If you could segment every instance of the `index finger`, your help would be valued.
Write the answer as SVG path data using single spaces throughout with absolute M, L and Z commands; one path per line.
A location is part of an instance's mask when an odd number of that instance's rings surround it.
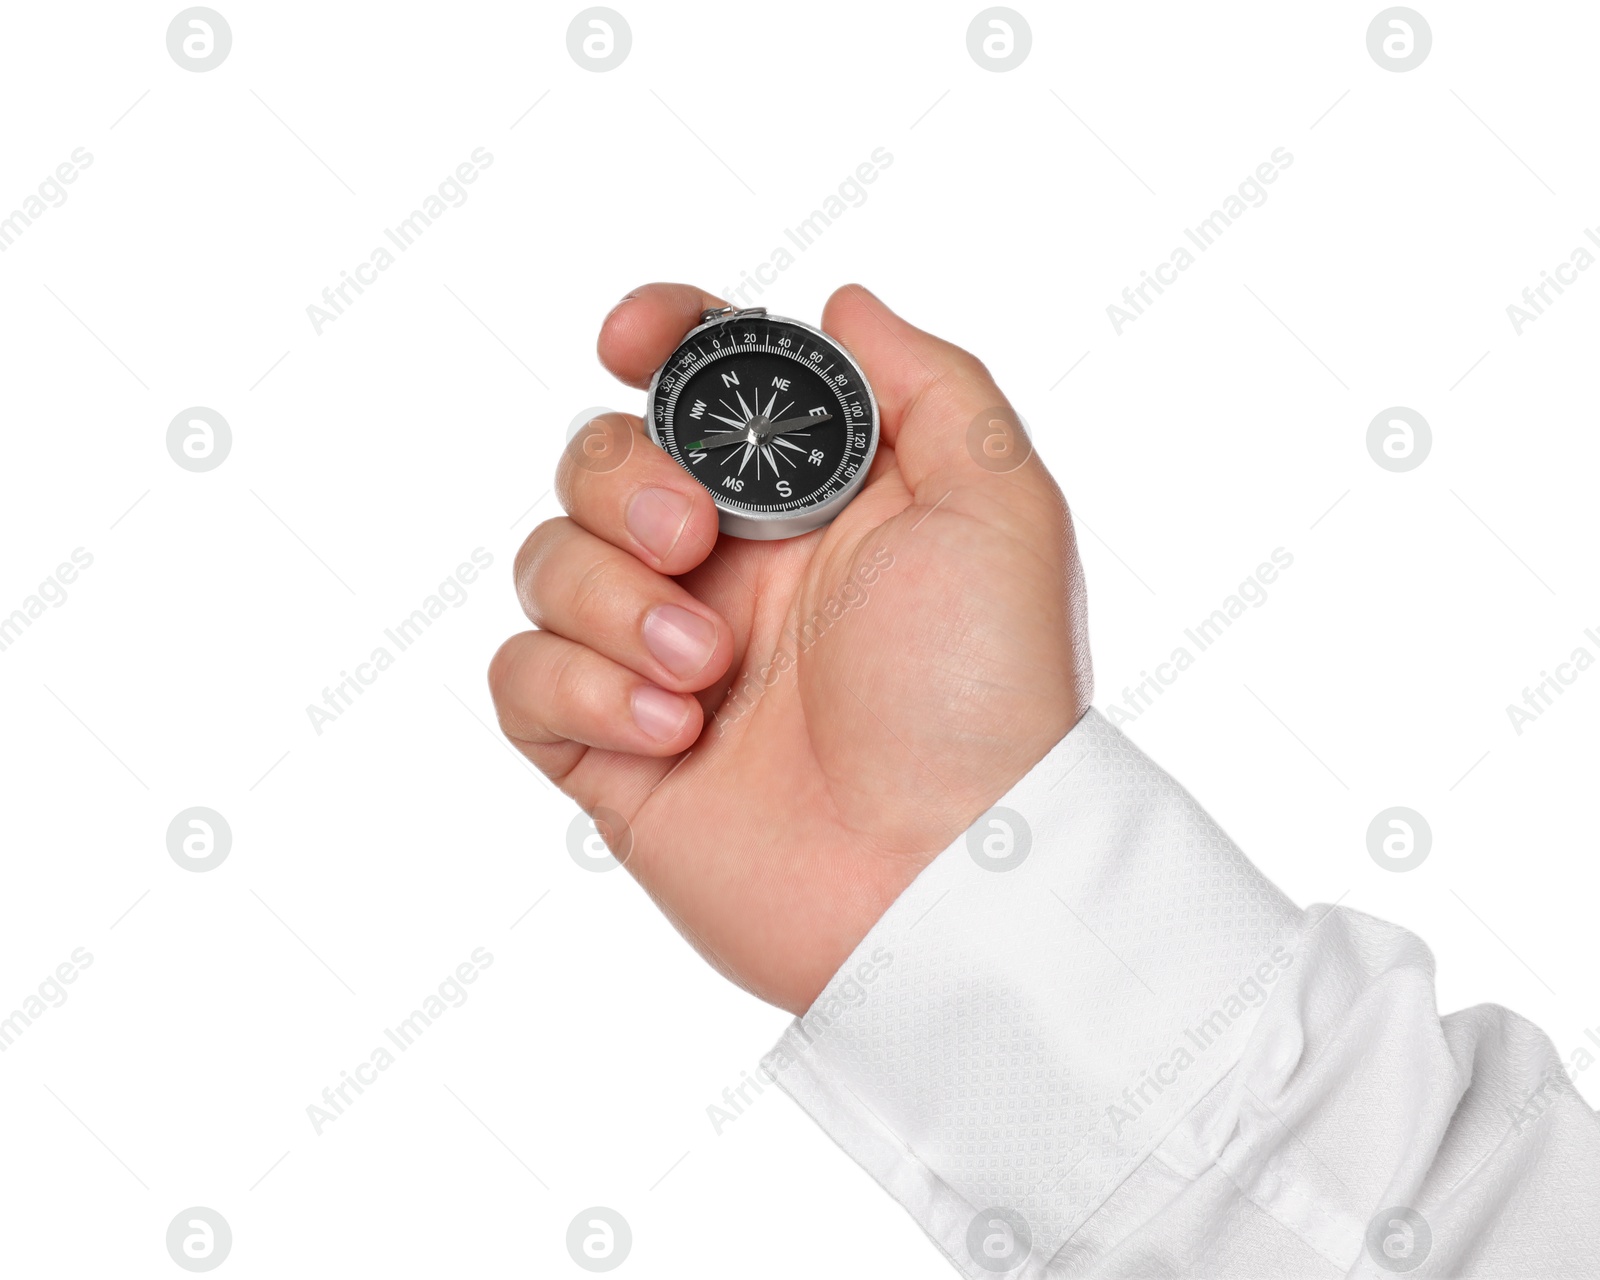
M 664 363 L 689 330 L 700 324 L 703 311 L 729 305 L 723 300 L 692 285 L 673 283 L 650 283 L 631 291 L 604 319 L 596 348 L 603 366 L 625 384 L 641 389 L 647 388 L 657 369 Z

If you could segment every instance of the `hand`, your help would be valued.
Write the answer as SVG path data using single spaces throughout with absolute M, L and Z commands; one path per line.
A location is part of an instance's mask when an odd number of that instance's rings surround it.
M 759 543 L 720 535 L 710 494 L 648 439 L 637 416 L 614 415 L 627 458 L 612 470 L 589 469 L 573 446 L 558 465 L 557 492 L 569 516 L 539 525 L 519 552 L 514 573 L 522 606 L 539 629 L 511 637 L 494 656 L 488 676 L 502 727 L 515 745 L 587 810 L 614 810 L 629 826 L 627 867 L 691 943 L 728 978 L 793 1013 L 803 1012 L 897 894 L 1060 739 L 1089 705 L 1091 682 L 1081 571 L 1063 497 L 1036 454 L 1012 471 L 986 469 L 969 448 L 969 424 L 1006 403 L 979 360 L 901 319 L 854 284 L 831 296 L 821 326 L 856 357 L 875 391 L 881 417 L 881 443 L 863 489 L 830 525 L 794 539 Z M 597 348 L 605 367 L 639 389 L 717 298 L 685 285 L 653 284 L 633 292 L 604 319 Z M 617 850 L 625 833 L 601 829 Z

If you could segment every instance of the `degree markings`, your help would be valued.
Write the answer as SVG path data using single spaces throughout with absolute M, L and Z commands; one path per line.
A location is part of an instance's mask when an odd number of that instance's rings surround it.
M 812 339 L 803 335 L 798 347 L 777 347 L 770 326 L 761 342 L 747 343 L 732 341 L 708 351 L 704 342 L 693 349 L 693 360 L 679 360 L 677 374 L 661 415 L 673 421 L 672 447 L 675 455 L 684 447 L 678 437 L 675 412 L 681 394 L 689 379 L 713 362 L 720 362 L 738 354 L 769 354 L 794 363 L 823 379 L 825 395 L 843 407 L 844 450 L 832 474 L 805 498 L 770 506 L 766 504 L 749 509 L 774 510 L 796 509 L 827 498 L 860 468 L 854 437 L 857 431 L 868 425 L 861 414 L 862 384 L 842 389 L 829 377 L 836 365 L 832 362 L 823 367 L 805 358 L 805 347 Z M 738 471 L 741 476 L 753 456 L 759 478 L 763 452 L 774 474 L 780 473 L 776 458 L 782 457 L 798 470 L 798 464 L 785 454 L 773 452 L 774 446 L 804 455 L 807 451 L 784 437 L 776 437 L 758 447 L 747 442 L 742 449 Z M 718 414 L 706 415 L 737 430 L 754 416 L 738 391 L 734 395 L 747 416 L 744 420 L 725 418 Z M 781 420 L 797 402 L 792 400 L 774 416 L 769 402 L 767 415 L 770 420 Z M 811 432 L 789 432 L 790 436 L 808 440 Z M 733 455 L 730 451 L 720 462 L 725 467 L 732 464 Z M 718 402 L 732 414 L 740 412 L 722 400 Z

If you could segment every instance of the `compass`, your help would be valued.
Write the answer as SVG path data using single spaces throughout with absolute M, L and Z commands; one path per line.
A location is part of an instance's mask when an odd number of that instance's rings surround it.
M 878 413 L 872 391 L 856 361 L 832 339 L 808 324 L 767 314 L 765 308 L 729 308 L 707 310 L 651 381 L 646 421 L 651 438 L 709 491 L 718 509 L 720 531 L 748 539 L 771 540 L 791 537 L 822 526 L 835 518 L 862 486 L 878 444 Z

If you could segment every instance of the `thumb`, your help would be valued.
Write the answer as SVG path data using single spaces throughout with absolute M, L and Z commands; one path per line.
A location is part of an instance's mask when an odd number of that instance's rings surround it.
M 860 363 L 877 399 L 883 443 L 894 449 L 900 472 L 919 503 L 930 503 L 955 490 L 986 492 L 1000 497 L 1015 484 L 1055 489 L 1035 456 L 1024 427 L 982 362 L 970 353 L 907 322 L 860 284 L 847 284 L 833 293 L 823 312 L 823 329 L 842 343 Z

